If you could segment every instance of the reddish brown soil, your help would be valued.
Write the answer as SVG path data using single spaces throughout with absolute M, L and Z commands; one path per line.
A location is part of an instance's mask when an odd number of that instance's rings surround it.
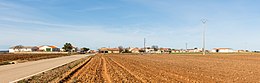
M 234 55 L 218 54 L 208 56 L 196 55 L 97 55 L 92 58 L 83 68 L 79 69 L 76 73 L 72 75 L 68 82 L 106 82 L 110 83 L 125 82 L 132 82 L 136 83 L 145 82 L 201 82 L 205 83 L 218 82 L 228 82 L 226 83 L 234 82 L 238 82 L 242 83 L 247 82 L 260 82 L 260 55 Z
M 0 54 L 0 62 L 9 61 L 21 60 L 25 60 L 32 61 L 37 60 L 50 58 L 54 58 L 63 56 L 67 56 L 67 54 Z

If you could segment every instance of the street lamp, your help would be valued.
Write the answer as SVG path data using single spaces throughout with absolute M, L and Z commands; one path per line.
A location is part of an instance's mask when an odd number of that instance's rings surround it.
M 203 24 L 203 49 L 202 47 L 203 55 L 207 54 L 204 52 L 206 51 L 205 48 L 205 37 L 206 27 L 207 19 L 202 19 L 201 21 Z

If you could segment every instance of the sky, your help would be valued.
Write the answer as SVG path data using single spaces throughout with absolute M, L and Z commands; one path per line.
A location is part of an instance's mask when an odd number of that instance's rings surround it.
M 200 19 L 207 19 L 206 28 L 206 49 L 209 49 L 221 47 L 239 49 L 260 50 L 260 39 L 258 38 L 260 34 L 260 9 L 259 0 L 0 0 L 0 49 L 7 49 L 12 46 L 19 45 L 29 46 L 40 45 L 55 45 L 59 47 L 62 47 L 64 43 L 69 42 L 78 47 L 88 47 L 92 49 L 96 49 L 102 47 L 116 47 L 120 46 L 127 47 L 143 47 L 143 41 L 145 37 L 147 46 L 157 45 L 160 47 L 166 47 L 178 49 L 185 49 L 185 43 L 187 43 L 189 48 L 202 48 L 202 39 L 203 25 Z

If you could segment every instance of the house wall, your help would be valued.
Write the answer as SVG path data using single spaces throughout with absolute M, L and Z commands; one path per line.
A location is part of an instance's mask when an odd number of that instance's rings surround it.
M 219 50 L 219 52 L 235 52 L 233 50 L 227 49 L 225 50 Z
M 173 50 L 172 53 L 179 53 L 181 52 L 177 50 Z
M 173 50 L 170 52 L 175 53 L 185 53 L 187 51 L 181 50 Z
M 9 49 L 9 51 L 10 53 L 15 52 L 13 49 Z
M 153 49 L 145 49 L 145 52 L 147 53 L 151 53 L 155 50 Z
M 121 53 L 118 51 L 110 51 L 113 53 Z
M 60 52 L 60 48 L 53 48 L 52 51 L 55 52 Z
M 234 50 L 228 49 L 219 49 L 218 53 L 219 52 L 222 53 L 220 52 L 225 53 L 230 52 L 234 52 Z M 217 52 L 217 49 L 215 49 L 210 52 Z
M 110 51 L 100 51 L 100 53 L 121 53 L 118 51 L 112 51 L 108 50 Z
M 139 50 L 132 50 L 134 51 L 130 51 L 133 53 L 140 53 Z
M 23 48 L 25 49 L 21 49 L 21 51 L 26 52 L 32 52 L 32 49 L 30 48 Z
M 17 49 L 9 49 L 9 51 L 10 53 L 15 52 L 32 52 L 32 49 L 28 48 L 22 48 L 24 49 L 20 49 L 20 51 Z
M 149 53 L 158 53 L 156 54 L 162 53 L 159 49 L 158 51 L 152 51 Z
M 52 51 L 52 48 L 48 46 L 42 46 L 44 47 L 40 47 L 39 50 L 47 51 L 47 49 L 50 49 L 49 53 L 50 52 Z
M 196 49 L 192 50 L 188 50 L 188 52 L 202 52 L 202 50 Z

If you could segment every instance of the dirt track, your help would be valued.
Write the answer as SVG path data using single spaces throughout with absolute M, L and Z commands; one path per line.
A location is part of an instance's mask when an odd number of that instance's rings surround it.
M 234 55 L 214 55 L 210 56 L 192 55 L 97 55 L 92 58 L 90 62 L 86 64 L 83 68 L 80 69 L 74 74 L 70 78 L 67 82 L 105 82 L 109 83 L 120 82 L 133 82 L 137 83 L 144 82 L 202 82 L 206 83 L 211 82 L 260 82 L 260 55 L 238 55 L 240 56 Z

